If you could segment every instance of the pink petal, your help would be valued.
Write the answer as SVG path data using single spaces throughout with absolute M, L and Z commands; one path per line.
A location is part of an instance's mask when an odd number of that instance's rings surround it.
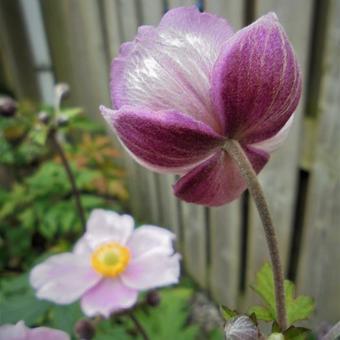
M 155 250 L 146 252 L 145 254 L 140 256 L 135 259 L 132 259 L 127 268 L 121 275 L 122 281 L 128 286 L 140 290 L 145 290 L 178 283 L 180 274 L 180 257 L 178 253 L 171 256 L 165 254 L 163 250 L 155 249 Z
M 45 327 L 40 327 L 30 330 L 28 336 L 25 340 L 70 340 L 70 336 L 64 332 L 60 330 L 53 329 Z
M 90 264 L 90 256 L 78 255 L 70 253 L 64 253 L 62 254 L 52 256 L 42 263 L 34 267 L 30 274 L 30 283 L 37 291 L 37 297 L 43 299 L 49 300 L 59 304 L 68 304 L 73 302 L 76 300 L 90 288 L 94 286 L 102 277 L 93 270 Z
M 84 236 L 82 236 L 76 243 L 74 246 L 73 251 L 74 254 L 79 255 L 85 254 L 86 255 L 90 254 L 92 251 L 92 250 L 89 244 Z
M 173 242 L 175 235 L 171 232 L 165 229 L 156 226 L 148 225 L 143 225 L 135 230 L 135 231 L 129 240 L 127 245 L 131 252 L 133 258 L 137 258 L 143 255 L 149 251 L 154 251 L 156 250 L 162 252 L 166 255 L 170 255 L 174 253 Z
M 25 325 L 23 321 L 19 321 L 16 325 L 6 324 L 0 326 L 0 339 L 3 340 L 26 340 L 29 330 Z
M 176 196 L 185 201 L 210 206 L 218 206 L 230 202 L 239 197 L 246 188 L 246 184 L 236 164 L 225 151 L 219 151 L 209 159 L 192 170 L 187 174 L 179 179 L 174 186 L 174 191 Z M 268 161 L 269 155 L 253 148 L 248 147 L 244 149 L 256 172 L 258 173 Z
M 145 106 L 154 111 L 173 109 L 189 115 L 209 125 L 218 132 L 222 131 L 221 118 L 213 107 L 209 93 L 212 69 L 221 49 L 222 44 L 232 35 L 232 30 L 228 23 L 223 19 L 208 13 L 199 13 L 195 7 L 189 8 L 177 8 L 169 11 L 163 18 L 158 28 L 142 26 L 139 30 L 138 34 L 134 41 L 123 45 L 117 58 L 113 61 L 111 71 L 111 94 L 114 105 L 118 110 L 122 105 Z
M 122 142 L 141 164 L 148 167 L 153 170 L 161 172 L 167 172 L 180 173 L 192 167 L 209 156 L 213 152 L 223 144 L 224 138 L 216 133 L 207 125 L 179 112 L 173 111 L 163 111 L 153 112 L 144 108 L 129 107 L 125 106 L 118 111 L 105 111 L 106 118 L 115 129 Z
M 83 311 L 87 316 L 91 317 L 97 315 L 102 315 L 107 318 L 109 317 L 111 313 L 124 309 L 132 307 L 136 303 L 138 295 L 137 290 L 129 288 L 122 283 L 120 279 L 106 278 L 101 281 L 84 295 L 81 300 L 81 307 Z
M 236 33 L 225 45 L 215 65 L 213 73 L 212 96 L 215 103 L 219 110 L 224 113 L 226 121 L 225 131 L 227 136 L 241 141 L 245 144 L 251 144 L 265 140 L 275 135 L 283 127 L 294 111 L 299 101 L 301 93 L 301 79 L 300 72 L 295 55 L 286 35 L 275 14 L 269 14 L 262 17 L 254 23 Z
M 87 223 L 87 230 L 84 236 L 86 240 L 92 249 L 96 248 L 99 245 L 106 242 L 116 242 L 124 245 L 132 233 L 134 228 L 134 221 L 132 217 L 128 215 L 120 215 L 115 212 L 101 209 L 96 209 L 92 211 Z
M 280 147 L 281 145 L 286 139 L 293 124 L 295 114 L 293 114 L 288 120 L 281 130 L 275 135 L 273 137 L 251 145 L 251 147 L 254 147 L 255 149 L 262 150 L 268 153 L 271 153 Z

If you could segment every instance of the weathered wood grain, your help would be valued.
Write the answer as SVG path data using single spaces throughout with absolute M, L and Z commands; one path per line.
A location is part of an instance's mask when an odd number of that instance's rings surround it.
M 339 19 L 340 13 L 340 2 L 333 0 L 331 4 L 329 15 L 329 27 L 326 37 L 326 50 L 323 63 L 323 74 L 321 86 L 320 101 L 318 105 L 319 123 L 314 163 L 311 171 L 310 186 L 308 195 L 306 220 L 304 237 L 300 252 L 301 256 L 298 271 L 298 288 L 301 293 L 310 295 L 315 298 L 317 307 L 314 317 L 309 324 L 316 326 L 323 321 L 334 323 L 340 319 L 340 273 L 339 269 L 340 257 L 340 204 L 340 159 L 339 155 L 340 135 L 340 116 L 339 112 L 340 104 L 340 23 Z

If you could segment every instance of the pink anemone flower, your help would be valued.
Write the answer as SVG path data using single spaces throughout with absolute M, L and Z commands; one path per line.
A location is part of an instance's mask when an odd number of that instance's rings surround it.
M 113 60 L 111 70 L 111 97 L 114 110 L 101 106 L 101 112 L 126 148 L 139 163 L 154 171 L 182 175 L 174 186 L 175 195 L 186 201 L 211 206 L 221 205 L 237 198 L 247 187 L 236 164 L 223 148 L 226 139 L 232 139 L 239 142 L 257 173 L 262 169 L 269 159 L 269 155 L 284 139 L 292 122 L 293 113 L 299 101 L 301 93 L 301 76 L 293 49 L 276 15 L 272 13 L 265 15 L 252 24 L 235 33 L 225 19 L 206 13 L 199 13 L 195 7 L 170 9 L 163 17 L 158 27 L 141 26 L 134 41 L 122 44 L 118 57 Z
M 25 326 L 24 321 L 20 321 L 15 325 L 5 324 L 0 326 L 0 340 L 70 340 L 70 336 L 64 332 L 60 330 L 53 329 L 45 327 L 39 327 L 31 329 Z
M 58 304 L 69 304 L 79 299 L 81 300 L 81 308 L 86 316 L 101 315 L 108 318 L 111 313 L 132 307 L 136 303 L 139 291 L 172 284 L 178 282 L 180 273 L 179 254 L 174 253 L 173 245 L 174 235 L 169 231 L 156 226 L 144 225 L 134 230 L 134 219 L 128 215 L 120 215 L 111 211 L 96 209 L 91 214 L 87 224 L 87 229 L 84 235 L 77 243 L 72 252 L 55 255 L 33 268 L 30 275 L 31 285 L 37 290 L 36 294 L 38 298 L 49 300 Z

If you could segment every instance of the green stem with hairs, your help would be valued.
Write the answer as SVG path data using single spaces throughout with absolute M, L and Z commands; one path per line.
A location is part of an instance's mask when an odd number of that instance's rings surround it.
M 277 321 L 281 330 L 285 330 L 287 327 L 287 320 L 284 285 L 284 279 L 280 257 L 277 238 L 274 226 L 264 194 L 255 172 L 251 164 L 238 141 L 230 139 L 228 139 L 225 143 L 223 148 L 237 164 L 251 194 L 255 202 L 260 218 L 262 222 L 267 243 L 272 264 L 275 290 Z

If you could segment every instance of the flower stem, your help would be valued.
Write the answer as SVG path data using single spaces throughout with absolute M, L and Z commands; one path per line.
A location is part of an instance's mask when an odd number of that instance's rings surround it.
M 149 338 L 145 330 L 142 325 L 138 320 L 135 315 L 132 312 L 128 313 L 128 314 L 130 318 L 138 330 L 139 332 L 142 336 L 144 340 L 149 340 Z
M 239 143 L 235 140 L 228 139 L 225 143 L 223 149 L 229 154 L 239 167 L 240 171 L 246 182 L 248 188 L 254 200 L 263 225 L 272 264 L 275 290 L 276 305 L 277 321 L 281 330 L 285 330 L 287 327 L 287 319 L 285 302 L 284 281 L 282 266 L 280 258 L 277 237 L 267 203 L 265 199 L 264 194 L 255 172 L 251 164 Z
M 84 230 L 86 229 L 86 222 L 84 210 L 82 205 L 79 191 L 76 184 L 76 181 L 67 158 L 63 149 L 57 138 L 55 131 L 51 131 L 50 135 L 50 139 L 55 149 L 59 155 L 61 159 L 66 173 L 68 177 L 69 181 L 71 185 L 72 191 L 75 201 L 76 206 L 81 223 Z

